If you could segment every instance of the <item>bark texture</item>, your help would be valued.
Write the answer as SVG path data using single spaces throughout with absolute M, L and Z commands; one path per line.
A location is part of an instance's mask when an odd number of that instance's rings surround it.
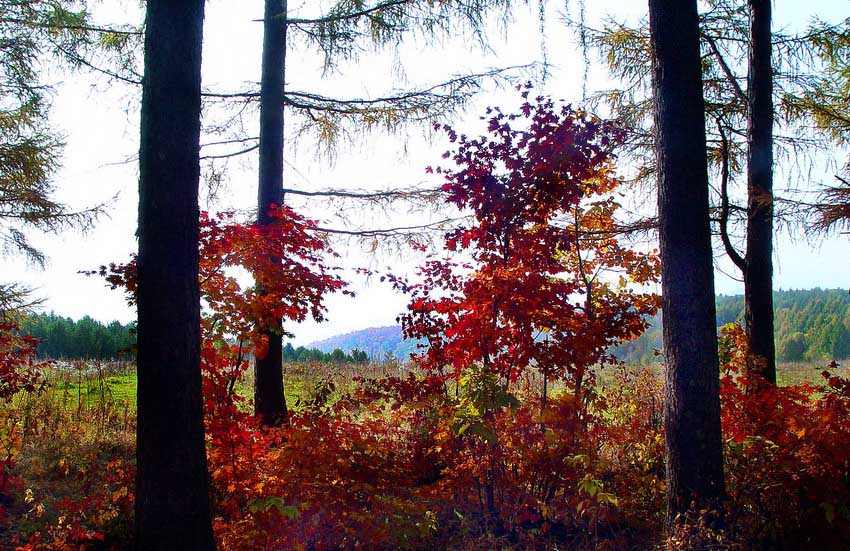
M 271 221 L 268 213 L 271 206 L 282 204 L 283 196 L 284 97 L 286 42 L 286 21 L 287 5 L 286 0 L 265 0 L 261 87 L 259 158 L 258 209 L 257 224 L 264 225 Z M 286 419 L 287 409 L 284 393 L 282 366 L 282 338 L 281 323 L 279 319 L 277 325 L 264 331 L 269 343 L 268 352 L 264 358 L 255 357 L 255 372 L 254 393 L 255 413 L 266 424 L 276 424 Z
M 698 17 L 696 0 L 649 0 L 650 36 L 653 55 L 653 74 L 660 237 L 665 364 L 664 407 L 666 442 L 668 522 L 695 502 L 699 505 L 711 503 L 723 495 L 724 490 L 714 289 L 709 210 L 704 111 L 700 65 Z
M 776 384 L 773 295 L 772 287 L 773 219 L 773 78 L 771 60 L 771 0 L 749 0 L 750 30 L 748 87 L 748 149 L 747 182 L 748 192 L 745 284 L 745 327 L 753 357 L 748 364 L 748 371 L 770 384 Z
M 143 551 L 215 550 L 209 503 L 201 389 L 200 354 L 200 311 L 198 269 L 198 213 L 201 47 L 204 0 L 148 0 L 147 6 L 141 122 L 138 281 L 138 374 L 137 487 L 135 507 L 136 548 Z

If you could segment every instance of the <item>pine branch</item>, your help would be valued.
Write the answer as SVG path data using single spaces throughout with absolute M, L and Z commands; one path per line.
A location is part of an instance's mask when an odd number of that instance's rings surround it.
M 70 25 L 62 24 L 45 23 L 37 21 L 17 18 L 0 17 L 0 24 L 18 25 L 23 27 L 34 28 L 49 30 L 63 30 L 83 32 L 87 32 L 125 36 L 142 36 L 144 31 L 138 30 L 128 30 L 97 26 L 74 24 Z
M 536 62 L 523 65 L 515 65 L 499 68 L 495 68 L 480 72 L 457 76 L 445 81 L 417 90 L 385 95 L 374 98 L 336 98 L 303 91 L 285 91 L 285 98 L 288 105 L 304 109 L 323 110 L 334 112 L 351 112 L 335 106 L 347 106 L 359 110 L 373 106 L 400 103 L 424 97 L 429 97 L 442 100 L 453 95 L 449 94 L 439 94 L 438 90 L 460 86 L 468 86 L 475 81 L 487 78 L 500 77 L 512 71 L 534 70 L 537 66 Z M 218 99 L 234 99 L 259 100 L 259 91 L 250 91 L 226 93 L 207 92 L 202 93 L 202 97 Z
M 382 10 L 414 3 L 416 0 L 391 0 L 377 4 L 373 7 L 349 13 L 344 13 L 311 19 L 307 18 L 288 18 L 285 24 L 294 26 L 301 25 L 323 25 L 336 22 L 355 20 Z M 256 20 L 255 21 L 260 22 L 263 20 Z
M 59 50 L 72 62 L 88 68 L 89 69 L 120 81 L 136 86 L 142 86 L 142 81 L 141 76 L 136 74 L 131 77 L 125 76 L 97 65 L 65 47 L 59 45 Z

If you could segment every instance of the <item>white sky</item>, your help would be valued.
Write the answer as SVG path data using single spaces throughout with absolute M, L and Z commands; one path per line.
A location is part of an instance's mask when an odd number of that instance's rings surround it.
M 136 246 L 137 170 L 135 163 L 119 163 L 136 155 L 138 144 L 138 92 L 110 83 L 103 77 L 62 74 L 54 77 L 53 122 L 66 138 L 64 165 L 56 178 L 59 199 L 77 209 L 118 196 L 110 205 L 109 214 L 86 236 L 73 231 L 59 235 L 32 234 L 33 240 L 51 259 L 46 270 L 38 270 L 19 258 L 3 258 L 3 281 L 24 281 L 46 298 L 45 310 L 76 318 L 88 315 L 103 321 L 130 321 L 135 315 L 118 292 L 107 289 L 101 279 L 79 275 L 77 271 L 126 260 Z M 289 50 L 287 82 L 290 89 L 313 90 L 342 97 L 383 95 L 391 89 L 436 83 L 454 74 L 535 61 L 541 55 L 536 3 L 519 9 L 507 33 L 492 30 L 490 54 L 467 46 L 469 40 L 454 38 L 433 49 L 421 44 L 407 44 L 399 55 L 407 83 L 393 77 L 393 55 L 363 56 L 355 65 L 343 66 L 340 75 L 322 80 L 320 57 L 293 49 Z M 302 188 L 378 188 L 422 182 L 426 165 L 438 164 L 446 143 L 439 140 L 430 143 L 414 131 L 407 136 L 366 135 L 357 146 L 342 149 L 333 167 L 314 156 L 309 144 L 302 144 L 297 152 L 287 149 L 286 186 Z M 220 91 L 238 91 L 244 82 L 259 80 L 261 32 L 262 1 L 210 0 L 206 9 L 203 86 Z M 815 244 L 790 239 L 787 233 L 778 236 L 774 288 L 847 287 L 850 283 L 850 238 L 844 234 Z M 366 327 L 392 324 L 407 302 L 386 285 L 354 278 L 351 285 L 358 298 L 332 297 L 328 300 L 330 322 L 291 327 L 299 344 Z M 549 61 L 555 66 L 543 92 L 577 103 L 581 98 L 582 57 L 573 37 L 560 20 L 564 5 L 549 3 L 546 33 Z M 831 21 L 850 15 L 847 0 L 776 0 L 773 28 L 797 29 L 816 15 Z M 223 208 L 250 208 L 257 194 L 253 158 L 233 163 Z M 400 273 L 411 272 L 417 261 L 414 256 L 368 255 L 354 246 L 336 245 L 343 264 L 393 269 Z M 647 3 L 629 0 L 587 1 L 587 20 L 592 22 L 609 13 L 621 17 L 641 17 Z M 477 118 L 485 105 L 505 105 L 511 94 L 497 92 L 478 99 L 454 125 L 458 131 L 479 132 Z M 97 15 L 104 22 L 126 21 L 138 14 L 138 2 L 102 3 Z M 716 283 L 717 293 L 741 293 L 741 284 L 718 272 Z M 394 218 L 375 217 L 374 226 L 404 225 L 412 219 L 403 209 Z M 605 70 L 597 66 L 591 70 L 588 90 L 605 86 Z M 338 228 L 331 215 L 312 207 L 308 214 Z M 830 171 L 814 172 L 815 182 L 830 182 Z M 725 272 L 734 273 L 726 261 L 719 262 Z M 578 1 L 570 8 L 576 13 Z

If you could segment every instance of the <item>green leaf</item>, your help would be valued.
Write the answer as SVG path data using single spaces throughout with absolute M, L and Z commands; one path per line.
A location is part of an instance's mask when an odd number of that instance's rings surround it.
M 280 514 L 291 520 L 297 517 L 300 513 L 298 507 L 291 505 L 286 505 L 282 497 L 264 497 L 251 500 L 247 503 L 249 512 L 266 512 L 273 508 L 277 509 Z
M 614 506 L 618 506 L 618 498 L 613 493 L 600 492 L 597 496 L 597 501 L 600 503 L 607 503 Z
M 835 507 L 833 504 L 824 502 L 819 505 L 824 510 L 824 514 L 826 519 L 829 524 L 832 524 L 835 518 Z

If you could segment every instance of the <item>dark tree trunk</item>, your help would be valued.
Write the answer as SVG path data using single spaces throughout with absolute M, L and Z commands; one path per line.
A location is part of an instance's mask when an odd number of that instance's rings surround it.
M 283 198 L 284 88 L 286 44 L 286 22 L 287 0 L 265 0 L 263 49 L 261 87 L 258 200 L 258 224 L 268 224 L 271 220 L 268 213 L 272 205 L 281 205 Z M 287 409 L 284 393 L 282 366 L 282 327 L 279 319 L 276 326 L 267 328 L 262 332 L 268 337 L 268 352 L 265 357 L 255 359 L 255 374 L 254 391 L 255 413 L 266 425 L 276 424 L 286 419 Z
M 200 354 L 200 311 L 198 269 L 198 216 L 201 48 L 204 0 L 148 0 L 147 5 L 141 123 L 138 252 L 138 379 L 137 486 L 135 508 L 135 532 L 137 549 L 146 551 L 215 550 L 209 503 L 201 389 Z
M 691 503 L 709 504 L 724 494 L 718 367 L 711 238 L 710 231 L 704 112 L 700 64 L 697 0 L 649 0 L 650 34 L 653 57 L 653 73 L 660 245 L 662 268 L 662 298 L 665 358 L 664 407 L 666 442 L 668 522 L 678 513 L 688 510 Z
M 745 292 L 745 324 L 753 359 L 749 362 L 748 371 L 775 386 L 776 379 L 772 282 L 773 222 L 773 134 L 773 80 L 771 60 L 771 0 L 749 0 L 750 30 L 748 90 L 748 165 L 747 170 L 748 208 L 746 268 L 744 272 Z

